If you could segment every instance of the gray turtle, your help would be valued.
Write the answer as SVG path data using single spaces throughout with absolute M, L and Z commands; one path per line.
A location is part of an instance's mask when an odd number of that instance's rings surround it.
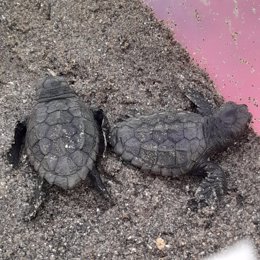
M 105 129 L 104 120 L 105 118 L 102 110 L 92 110 L 79 100 L 75 92 L 71 89 L 66 81 L 60 77 L 49 76 L 45 78 L 38 83 L 37 98 L 37 102 L 30 115 L 27 120 L 18 123 L 15 132 L 15 141 L 8 155 L 8 158 L 15 168 L 18 166 L 22 146 L 25 144 L 25 150 L 31 164 L 40 177 L 39 182 L 39 186 L 36 191 L 35 201 L 33 207 L 30 211 L 29 218 L 34 217 L 43 199 L 41 190 L 43 185 L 46 181 L 51 185 L 55 185 L 65 189 L 71 189 L 84 180 L 89 176 L 99 190 L 105 195 L 107 192 L 96 167 L 96 163 L 99 157 L 104 152 L 106 141 L 101 127 Z
M 217 202 L 220 196 L 224 193 L 226 185 L 226 179 L 223 170 L 216 164 L 208 160 L 213 154 L 224 149 L 241 136 L 246 130 L 251 120 L 251 114 L 249 113 L 246 105 L 238 105 L 232 102 L 227 102 L 214 112 L 210 104 L 204 99 L 200 93 L 192 92 L 188 95 L 191 100 L 197 107 L 199 114 L 191 112 L 184 112 L 176 113 L 164 112 L 151 115 L 129 118 L 116 124 L 110 134 L 110 144 L 116 154 L 120 156 L 123 160 L 146 172 L 166 176 L 179 176 L 187 173 L 205 175 L 205 178 L 196 192 L 194 201 L 200 205 L 207 205 Z

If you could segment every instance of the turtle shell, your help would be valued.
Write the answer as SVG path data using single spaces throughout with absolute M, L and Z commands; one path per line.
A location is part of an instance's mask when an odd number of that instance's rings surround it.
M 99 138 L 98 128 L 93 115 L 92 111 L 81 102 L 76 95 L 69 95 L 68 97 L 49 99 L 37 103 L 33 110 L 28 122 L 25 142 L 26 150 L 30 162 L 41 177 L 46 179 L 50 184 L 54 184 L 64 189 L 70 189 L 86 178 L 88 172 L 92 170 L 98 152 Z
M 115 153 L 119 155 L 125 161 L 145 171 L 166 176 L 176 176 L 187 173 L 195 167 L 202 157 L 206 150 L 206 145 L 203 130 L 203 117 L 197 114 L 189 112 L 173 113 L 164 112 L 146 116 L 141 116 L 137 118 L 130 118 L 116 125 L 111 132 L 110 137 L 110 141 Z

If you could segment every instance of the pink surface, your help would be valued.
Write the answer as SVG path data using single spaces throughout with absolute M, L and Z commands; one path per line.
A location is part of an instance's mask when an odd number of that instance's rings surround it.
M 260 0 L 235 0 L 231 1 L 221 0 L 196 0 L 191 1 L 185 0 L 142 0 L 153 9 L 157 18 L 164 21 L 168 27 L 170 27 L 174 33 L 175 38 L 184 45 L 201 67 L 206 69 L 210 76 L 214 81 L 218 90 L 225 99 L 247 104 L 254 117 L 253 126 L 256 132 L 260 133 Z

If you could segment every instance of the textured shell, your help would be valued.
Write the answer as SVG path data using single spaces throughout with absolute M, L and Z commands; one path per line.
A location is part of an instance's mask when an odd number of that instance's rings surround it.
M 166 176 L 176 176 L 189 172 L 202 157 L 206 149 L 206 145 L 203 130 L 203 117 L 197 114 L 186 112 L 174 114 L 165 112 L 147 116 L 142 116 L 138 118 L 131 118 L 117 124 L 113 129 L 111 133 L 110 142 L 116 154 L 120 155 L 123 160 L 129 162 L 133 165 L 145 171 Z
M 98 150 L 99 138 L 98 129 L 91 110 L 90 110 L 76 97 L 72 97 L 37 103 L 33 110 L 27 126 L 26 143 L 26 149 L 30 162 L 34 167 L 37 172 L 51 184 L 54 184 L 65 189 L 71 189 L 81 181 L 85 179 L 89 171 L 92 170 Z

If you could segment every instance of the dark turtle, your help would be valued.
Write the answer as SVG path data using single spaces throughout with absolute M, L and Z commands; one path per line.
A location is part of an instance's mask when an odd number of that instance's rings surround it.
M 45 180 L 51 185 L 53 184 L 65 189 L 71 189 L 84 180 L 89 176 L 97 187 L 102 193 L 106 193 L 106 189 L 102 182 L 96 167 L 96 162 L 99 156 L 105 150 L 105 136 L 102 131 L 102 127 L 104 116 L 102 110 L 92 110 L 83 103 L 79 99 L 75 93 L 64 79 L 60 77 L 49 76 L 38 83 L 37 98 L 37 103 L 26 121 L 18 123 L 15 132 L 15 141 L 9 153 L 9 160 L 15 168 L 18 165 L 22 144 L 25 143 L 25 149 L 29 159 L 30 163 L 41 178 L 39 188 L 36 192 L 35 210 L 31 210 L 31 217 L 35 215 L 38 207 L 42 200 L 40 191 Z
M 249 113 L 246 105 L 238 105 L 232 102 L 227 102 L 214 112 L 210 104 L 198 93 L 193 92 L 189 97 L 197 107 L 201 115 L 193 112 L 184 112 L 176 113 L 164 112 L 146 116 L 142 116 L 135 118 L 129 118 L 116 124 L 112 130 L 110 136 L 110 143 L 113 148 L 114 152 L 124 160 L 146 172 L 166 176 L 178 176 L 189 173 L 194 174 L 204 173 L 206 177 L 195 194 L 195 202 L 202 202 L 201 205 L 209 204 L 216 201 L 224 192 L 226 184 L 225 175 L 222 169 L 214 163 L 207 159 L 213 154 L 224 149 L 241 136 L 246 130 L 251 119 L 251 114 Z

